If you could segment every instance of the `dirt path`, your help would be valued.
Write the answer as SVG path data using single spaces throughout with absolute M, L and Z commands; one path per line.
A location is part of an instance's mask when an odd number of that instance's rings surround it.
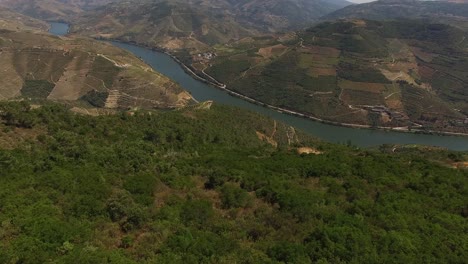
M 274 126 L 273 131 L 271 136 L 272 140 L 276 134 L 277 130 L 277 121 L 276 120 L 272 120 L 274 121 Z
M 299 139 L 298 138 L 294 127 L 291 126 L 287 131 L 286 136 L 287 134 L 288 141 L 288 145 L 291 145 L 293 143 L 300 143 Z
M 96 54 L 99 56 L 109 61 L 114 64 L 114 66 L 118 67 L 119 68 L 124 68 L 132 66 L 129 64 L 121 64 L 110 58 L 102 54 Z

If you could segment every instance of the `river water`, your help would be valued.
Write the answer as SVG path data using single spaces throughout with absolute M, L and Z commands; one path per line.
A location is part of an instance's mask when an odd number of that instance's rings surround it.
M 155 51 L 129 44 L 112 42 L 112 44 L 128 51 L 139 57 L 152 67 L 156 71 L 162 73 L 180 84 L 183 88 L 191 93 L 193 97 L 199 101 L 212 100 L 218 103 L 248 109 L 273 118 L 295 127 L 305 132 L 329 142 L 340 143 L 350 142 L 354 145 L 362 147 L 369 147 L 384 144 L 412 144 L 436 146 L 444 147 L 453 150 L 468 150 L 468 137 L 447 136 L 429 135 L 366 129 L 361 129 L 342 127 L 325 124 L 307 119 L 284 114 L 268 108 L 263 107 L 229 95 L 226 92 L 206 84 L 195 79 L 184 71 L 182 67 L 168 55 L 161 52 Z M 68 33 L 68 25 L 63 23 L 51 23 L 50 33 L 56 35 L 64 35 Z

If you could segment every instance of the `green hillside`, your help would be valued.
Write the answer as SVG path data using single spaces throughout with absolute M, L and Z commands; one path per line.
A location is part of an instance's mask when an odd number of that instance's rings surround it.
M 215 46 L 213 50 L 218 56 L 209 60 L 200 60 L 197 55 L 180 53 L 180 57 L 195 69 L 202 70 L 228 86 L 228 88 L 268 104 L 294 110 L 334 122 L 360 124 L 376 127 L 405 127 L 466 133 L 466 123 L 468 115 L 468 74 L 468 48 L 467 33 L 457 28 L 442 24 L 433 24 L 422 21 L 406 20 L 381 22 L 368 20 L 343 20 L 334 22 L 326 22 L 296 34 L 289 34 L 275 38 L 246 38 L 231 45 Z
M 46 105 L 32 110 L 26 103 L 1 103 L 0 108 L 0 263 L 462 263 L 467 259 L 466 240 L 468 170 L 451 168 L 467 166 L 467 154 L 437 150 L 390 146 L 375 150 L 363 150 L 320 142 L 305 136 L 291 128 L 255 114 L 236 109 L 207 104 L 173 112 L 139 112 L 95 117 L 75 115 L 61 105 Z M 306 151 L 313 154 L 297 154 Z

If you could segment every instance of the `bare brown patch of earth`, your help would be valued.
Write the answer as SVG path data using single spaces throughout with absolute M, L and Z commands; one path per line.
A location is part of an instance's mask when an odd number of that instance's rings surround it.
M 301 148 L 297 148 L 296 150 L 298 154 L 310 154 L 319 155 L 323 154 L 323 152 L 318 150 L 314 148 L 308 147 L 299 147 Z
M 343 89 L 358 91 L 361 91 L 371 93 L 381 94 L 386 88 L 384 84 L 378 83 L 372 83 L 356 82 L 345 80 L 339 82 L 339 87 Z
M 313 77 L 324 76 L 336 76 L 336 69 L 334 68 L 321 68 L 313 67 L 315 68 L 310 68 L 307 73 L 309 75 Z
M 337 58 L 340 54 L 340 50 L 335 48 L 318 46 L 306 46 L 308 47 L 303 47 L 301 51 L 313 54 L 319 54 L 328 57 L 332 57 Z
M 287 47 L 282 44 L 277 44 L 279 45 L 269 46 L 271 47 L 260 48 L 258 52 L 257 53 L 263 57 L 266 58 L 270 58 L 284 51 Z
M 458 162 L 453 164 L 454 167 L 460 169 L 468 169 L 468 162 L 466 161 L 464 162 Z
M 257 137 L 262 141 L 264 141 L 276 148 L 278 147 L 278 144 L 273 138 L 266 135 L 265 134 L 258 131 L 256 131 Z
M 411 47 L 411 50 L 416 57 L 426 62 L 431 62 L 434 57 L 434 55 L 430 53 L 428 53 L 422 50 L 421 48 Z
M 17 148 L 18 146 L 27 141 L 32 141 L 36 140 L 37 136 L 44 133 L 43 129 L 33 128 L 35 129 L 19 128 L 14 128 L 10 130 L 5 130 L 0 124 L 0 129 L 3 129 L 3 131 L 0 130 L 0 149 L 9 149 L 9 150 Z

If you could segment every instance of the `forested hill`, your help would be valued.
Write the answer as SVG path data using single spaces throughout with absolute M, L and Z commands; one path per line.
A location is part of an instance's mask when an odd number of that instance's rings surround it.
M 76 115 L 61 105 L 29 106 L 26 102 L 0 103 L 0 263 L 463 263 L 468 259 L 466 223 L 467 218 L 468 172 L 460 168 L 467 165 L 467 154 L 422 148 L 384 146 L 377 150 L 362 150 L 346 146 L 323 143 L 303 135 L 292 128 L 251 113 L 207 103 L 173 112 L 137 112 L 95 117 Z

